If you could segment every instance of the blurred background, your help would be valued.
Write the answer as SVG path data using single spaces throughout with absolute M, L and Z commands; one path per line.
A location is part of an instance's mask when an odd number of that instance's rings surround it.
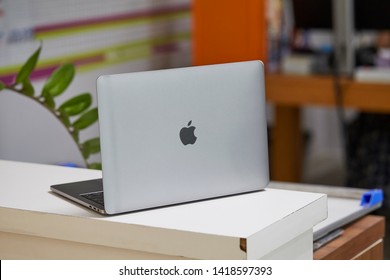
M 185 66 L 191 65 L 191 4 L 189 0 L 116 0 L 112 1 L 90 0 L 0 0 L 0 80 L 8 84 L 12 83 L 20 67 L 42 42 L 42 49 L 38 65 L 31 77 L 37 93 L 42 87 L 44 82 L 55 68 L 64 63 L 73 63 L 76 67 L 76 74 L 73 82 L 64 94 L 58 97 L 58 104 L 77 94 L 88 92 L 93 94 L 96 107 L 96 80 L 99 75 Z M 81 155 L 72 139 L 59 122 L 37 104 L 17 94 L 5 94 L 0 93 L 0 158 L 5 159 L 55 164 L 62 163 L 73 163 L 79 166 L 84 165 Z M 98 125 L 96 124 L 80 132 L 81 140 L 98 136 Z M 101 156 L 97 155 L 95 161 L 99 161 Z
M 42 51 L 38 65 L 31 78 L 37 93 L 54 69 L 64 63 L 73 63 L 76 67 L 76 76 L 65 94 L 57 98 L 60 102 L 83 92 L 92 92 L 96 104 L 96 80 L 99 75 L 256 59 L 262 59 L 266 65 L 267 114 L 269 129 L 271 176 L 272 180 L 365 188 L 382 188 L 385 192 L 385 202 L 380 214 L 388 215 L 390 178 L 390 95 L 390 58 L 390 0 L 247 0 L 243 1 L 223 0 L 110 0 L 0 0 L 0 80 L 7 84 L 12 84 L 20 67 L 42 43 Z M 84 166 L 83 160 L 74 142 L 58 121 L 38 105 L 19 95 L 2 90 L 0 94 L 0 159 L 53 164 L 71 163 L 77 166 Z M 97 123 L 80 133 L 81 139 L 89 139 L 99 135 Z M 93 154 L 94 160 L 99 162 L 100 154 Z

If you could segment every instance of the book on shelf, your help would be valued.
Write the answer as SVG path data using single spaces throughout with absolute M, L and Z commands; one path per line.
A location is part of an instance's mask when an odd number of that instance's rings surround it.
M 359 67 L 355 70 L 354 77 L 356 81 L 365 82 L 386 83 L 390 83 L 390 67 Z

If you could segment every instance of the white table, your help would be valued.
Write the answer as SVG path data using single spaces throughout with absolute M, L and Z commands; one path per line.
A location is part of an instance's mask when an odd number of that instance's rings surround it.
M 0 161 L 0 259 L 187 259 L 311 259 L 313 255 L 312 245 L 313 237 L 312 227 L 327 217 L 327 196 L 322 194 L 272 189 L 254 193 L 229 197 L 135 213 L 113 216 L 103 216 L 51 193 L 49 187 L 54 184 L 102 177 L 100 171 L 6 161 Z

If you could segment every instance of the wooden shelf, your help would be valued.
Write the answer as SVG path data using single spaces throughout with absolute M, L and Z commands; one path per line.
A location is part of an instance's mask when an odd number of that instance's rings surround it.
M 266 74 L 266 97 L 268 102 L 275 105 L 275 121 L 273 131 L 273 138 L 271 157 L 271 175 L 272 180 L 280 181 L 299 182 L 301 177 L 302 153 L 302 139 L 300 127 L 301 121 L 300 108 L 307 106 L 335 106 L 334 82 L 331 76 L 306 76 L 275 74 Z M 344 107 L 352 108 L 367 112 L 386 113 L 390 113 L 390 84 L 367 83 L 359 82 L 343 78 L 341 82 Z
M 385 233 L 385 221 L 384 217 L 370 215 L 362 218 L 352 223 L 344 228 L 344 233 L 338 238 L 332 241 L 323 247 L 314 252 L 314 259 L 321 260 L 319 259 L 328 260 L 366 259 L 377 260 L 383 259 L 383 240 Z
M 319 106 L 335 106 L 334 89 L 334 83 L 332 77 L 328 76 L 304 76 L 276 74 L 266 74 L 266 91 L 267 101 L 277 105 L 292 106 L 306 106 L 310 105 Z M 341 79 L 344 106 L 354 108 L 364 111 L 390 113 L 390 84 L 366 83 L 354 81 L 350 79 Z

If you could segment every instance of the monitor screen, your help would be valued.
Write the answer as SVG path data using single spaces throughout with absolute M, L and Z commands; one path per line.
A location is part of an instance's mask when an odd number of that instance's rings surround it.
M 332 0 L 292 0 L 295 26 L 295 28 L 300 29 L 332 29 Z
M 355 30 L 390 30 L 390 0 L 354 0 L 355 11 L 354 15 L 355 19 Z

